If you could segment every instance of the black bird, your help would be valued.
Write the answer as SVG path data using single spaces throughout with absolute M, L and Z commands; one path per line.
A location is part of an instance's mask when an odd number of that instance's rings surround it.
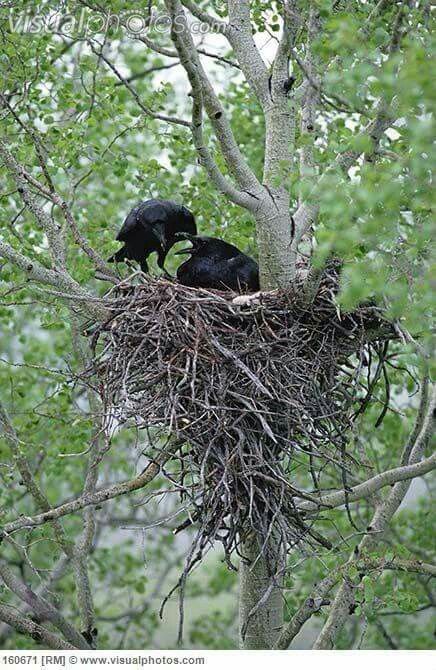
M 164 270 L 164 264 L 167 253 L 177 240 L 176 234 L 182 232 L 195 235 L 197 231 L 194 216 L 186 207 L 169 200 L 152 199 L 141 202 L 132 209 L 125 220 L 116 240 L 124 242 L 124 246 L 111 257 L 107 262 L 122 262 L 126 260 L 133 260 L 138 261 L 143 272 L 148 272 L 147 258 L 152 252 L 157 252 L 158 256 L 157 262 L 159 267 Z
M 259 290 L 259 276 L 257 263 L 251 258 L 243 253 L 235 246 L 217 238 L 196 236 L 183 233 L 178 235 L 179 238 L 187 239 L 192 243 L 192 247 L 175 252 L 177 254 L 188 254 L 192 256 L 177 269 L 177 279 L 186 286 L 208 288 L 223 290 L 229 289 L 240 292 L 249 292 Z

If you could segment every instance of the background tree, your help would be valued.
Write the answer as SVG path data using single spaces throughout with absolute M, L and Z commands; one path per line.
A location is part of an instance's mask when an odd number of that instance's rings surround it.
M 382 302 L 399 335 L 388 359 L 391 404 L 379 428 L 373 429 L 384 403 L 381 368 L 374 401 L 360 419 L 351 440 L 366 466 L 354 469 L 352 511 L 359 525 L 357 532 L 344 513 L 340 477 L 332 474 L 324 529 L 338 551 L 320 550 L 315 556 L 295 551 L 281 588 L 272 589 L 250 621 L 242 644 L 252 648 L 296 644 L 303 625 L 314 648 L 361 646 L 429 647 L 432 636 L 426 610 L 434 604 L 430 506 L 421 502 L 399 509 L 413 479 L 434 469 L 434 458 L 428 455 L 434 400 L 430 366 L 429 314 L 431 305 L 430 253 L 433 84 L 427 62 L 432 50 L 428 2 L 203 2 L 169 0 L 138 5 L 124 2 L 69 2 L 19 3 L 2 11 L 0 156 L 2 161 L 2 328 L 2 423 L 0 508 L 2 516 L 0 634 L 4 646 L 32 647 L 32 639 L 52 648 L 171 646 L 174 637 L 158 619 L 159 602 L 174 581 L 186 551 L 186 536 L 172 536 L 176 502 L 155 495 L 162 486 L 157 465 L 145 461 L 146 436 L 124 428 L 114 435 L 104 428 L 98 397 L 73 382 L 91 359 L 83 323 L 105 315 L 104 292 L 118 278 L 104 260 L 115 249 L 114 234 L 130 207 L 141 198 L 156 196 L 178 199 L 193 209 L 203 232 L 224 237 L 259 258 L 263 290 L 281 288 L 303 274 L 313 278 L 332 252 L 345 261 L 338 309 L 346 310 L 369 298 Z M 199 570 L 188 583 L 187 600 L 221 595 L 218 610 L 188 622 L 186 646 L 235 647 L 236 578 L 211 554 L 211 570 Z M 241 624 L 268 588 L 265 565 L 241 565 Z M 258 554 L 254 540 L 243 549 L 249 560 Z M 311 488 L 306 469 L 297 472 L 302 485 Z M 410 627 L 410 617 L 420 617 L 420 627 Z M 313 614 L 321 617 L 316 625 L 306 624 Z M 281 623 L 284 594 L 286 623 Z M 109 283 L 94 280 L 96 271 Z

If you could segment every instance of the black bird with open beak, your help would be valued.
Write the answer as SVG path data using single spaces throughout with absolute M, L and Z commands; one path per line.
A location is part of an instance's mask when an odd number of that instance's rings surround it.
M 259 277 L 258 266 L 256 262 L 233 245 L 217 238 L 193 235 L 184 233 L 179 233 L 176 238 L 189 240 L 193 246 L 176 252 L 174 254 L 189 254 L 190 258 L 179 266 L 177 273 L 177 278 L 179 282 L 187 286 L 223 290 L 232 290 L 241 293 L 259 291 Z
M 125 220 L 116 238 L 119 241 L 124 242 L 124 246 L 111 257 L 107 262 L 122 262 L 126 260 L 134 260 L 138 262 L 143 272 L 148 273 L 147 257 L 154 252 L 158 253 L 157 264 L 164 271 L 164 262 L 169 250 L 177 241 L 176 234 L 182 232 L 195 235 L 197 231 L 194 215 L 184 206 L 169 200 L 152 199 L 141 202 L 132 209 Z

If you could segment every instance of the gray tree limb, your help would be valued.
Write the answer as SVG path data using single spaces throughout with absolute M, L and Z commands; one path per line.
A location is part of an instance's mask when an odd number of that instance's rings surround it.
M 380 537 L 387 529 L 391 519 L 401 504 L 410 486 L 410 478 L 397 479 L 388 496 L 377 505 L 374 515 L 369 526 L 370 532 L 364 536 L 357 548 L 358 555 L 371 551 L 376 545 Z M 434 424 L 434 413 L 436 405 L 436 386 L 434 386 L 429 400 L 425 391 L 421 395 L 421 407 L 411 437 L 414 443 L 410 451 L 409 465 L 403 467 L 417 469 L 424 464 L 424 472 L 427 465 L 432 470 L 436 465 L 436 454 L 426 459 L 420 460 L 433 432 Z M 342 628 L 347 618 L 350 605 L 353 600 L 353 586 L 349 581 L 344 580 L 337 592 L 327 620 L 314 645 L 313 649 L 332 649 L 337 635 Z M 356 556 L 354 551 L 350 561 Z M 401 471 L 404 468 L 396 468 Z
M 62 615 L 50 602 L 39 596 L 30 588 L 18 579 L 4 561 L 0 560 L 0 576 L 9 589 L 32 609 L 35 614 L 41 621 L 48 620 L 64 635 L 67 641 L 75 647 L 81 649 L 88 649 L 90 648 L 85 639 Z
M 226 35 L 228 28 L 228 24 L 225 22 L 209 14 L 205 11 L 200 8 L 196 3 L 191 0 L 182 0 L 182 4 L 189 10 L 191 14 L 201 21 L 208 25 L 212 28 L 214 32 L 219 32 Z
M 33 475 L 31 467 L 21 447 L 20 441 L 13 426 L 6 410 L 0 402 L 0 424 L 12 454 L 12 458 L 26 488 L 38 507 L 45 512 L 50 509 L 50 504 L 45 494 L 41 489 Z M 68 542 L 63 528 L 59 521 L 56 520 L 53 525 L 56 538 L 67 556 L 71 556 L 70 546 Z
M 354 502 L 361 499 L 369 497 L 384 487 L 400 482 L 409 481 L 414 478 L 424 475 L 436 468 L 436 454 L 433 455 L 414 464 L 394 468 L 383 472 L 356 486 L 350 488 L 347 498 L 349 502 Z M 321 507 L 334 508 L 344 505 L 346 501 L 346 497 L 344 491 L 339 491 L 320 497 L 319 504 Z M 317 507 L 316 503 L 308 502 L 303 502 L 300 508 L 309 511 L 314 511 Z
M 44 513 L 33 516 L 22 517 L 12 522 L 6 524 L 0 528 L 0 533 L 8 535 L 22 528 L 29 528 L 38 526 L 78 511 L 87 507 L 101 504 L 109 500 L 141 489 L 159 474 L 161 466 L 170 458 L 171 454 L 160 455 L 155 461 L 150 462 L 143 472 L 132 479 L 113 485 L 90 494 L 85 494 L 76 499 L 59 506 L 51 509 Z
M 47 598 L 52 588 L 58 580 L 62 578 L 70 561 L 69 557 L 62 556 L 58 561 L 54 568 L 50 573 L 50 577 L 35 590 L 38 597 Z M 19 630 L 16 624 L 16 622 L 12 625 L 6 622 L 2 617 L 2 613 L 0 608 L 0 620 L 3 620 L 3 623 L 0 627 L 0 645 L 5 646 L 5 642 L 12 631 L 11 629 Z M 32 610 L 27 603 L 23 603 L 19 610 L 14 610 L 20 619 L 25 615 L 32 611 Z M 50 648 L 57 648 L 59 647 L 54 647 L 50 644 Z M 29 631 L 28 633 L 33 637 L 33 636 Z
M 351 566 L 357 565 L 357 561 L 351 561 L 335 569 L 316 586 L 311 594 L 297 610 L 280 636 L 276 645 L 278 649 L 287 649 L 307 621 L 323 607 L 329 605 L 330 601 L 326 599 L 332 588 L 344 577 Z M 388 561 L 382 559 L 376 559 L 364 556 L 358 563 L 358 572 L 367 574 L 371 572 L 389 570 L 422 574 L 430 576 L 436 576 L 436 566 L 420 561 L 395 559 Z
M 221 103 L 218 98 L 200 62 L 186 19 L 181 2 L 177 0 L 167 0 L 166 5 L 172 19 L 172 29 L 171 36 L 179 56 L 181 63 L 187 74 L 191 85 L 194 102 L 193 118 L 191 128 L 196 148 L 200 158 L 200 162 L 205 168 L 209 177 L 217 189 L 224 193 L 235 203 L 252 210 L 257 204 L 256 196 L 252 196 L 263 189 L 243 157 L 237 144 Z M 201 117 L 203 106 L 213 127 L 221 148 L 222 153 L 230 171 L 241 189 L 240 191 L 224 177 L 215 162 L 210 151 L 204 142 Z
M 251 88 L 262 106 L 263 108 L 269 104 L 271 99 L 269 89 L 269 74 L 266 66 L 254 41 L 251 25 L 250 6 L 249 0 L 228 0 L 227 4 L 228 6 L 229 20 L 226 36 L 230 43 L 236 55 L 239 64 Z
M 84 647 L 77 647 L 67 642 L 59 636 L 51 632 L 41 625 L 24 616 L 20 613 L 6 605 L 0 603 L 0 620 L 12 627 L 20 633 L 29 636 L 35 640 L 43 643 L 48 649 L 71 650 Z
M 53 266 L 57 270 L 61 272 L 65 272 L 65 246 L 62 229 L 46 211 L 40 206 L 35 197 L 27 187 L 24 171 L 10 151 L 4 141 L 0 138 L 0 155 L 5 165 L 11 174 L 16 184 L 23 201 L 27 208 L 32 212 L 48 239 Z
M 0 256 L 6 259 L 25 272 L 29 279 L 51 286 L 61 290 L 67 294 L 67 299 L 76 304 L 91 317 L 104 318 L 108 316 L 108 312 L 106 308 L 98 303 L 93 296 L 86 291 L 66 272 L 47 269 L 37 261 L 28 257 L 17 251 L 11 246 L 4 242 L 0 242 Z

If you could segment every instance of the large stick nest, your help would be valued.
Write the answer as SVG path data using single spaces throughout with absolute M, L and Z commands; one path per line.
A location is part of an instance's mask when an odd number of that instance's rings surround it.
M 298 507 L 303 498 L 317 499 L 321 474 L 326 467 L 335 468 L 346 489 L 348 470 L 356 455 L 346 453 L 347 438 L 354 419 L 365 404 L 372 386 L 369 373 L 362 375 L 369 351 L 380 353 L 390 330 L 374 306 L 363 306 L 343 316 L 336 305 L 337 274 L 325 275 L 315 298 L 308 302 L 300 284 L 285 291 L 264 292 L 245 304 L 235 304 L 235 294 L 188 288 L 161 278 L 143 277 L 142 282 L 120 284 L 111 295 L 112 317 L 94 332 L 95 366 L 107 415 L 122 422 L 129 420 L 147 431 L 155 447 L 163 444 L 165 435 L 177 437 L 176 462 L 181 463 L 176 475 L 166 474 L 185 502 L 189 521 L 196 524 L 197 533 L 188 561 L 189 570 L 210 543 L 218 539 L 223 543 L 227 560 L 239 546 L 245 529 L 255 530 L 266 555 L 272 530 L 282 546 L 288 548 L 303 539 L 310 543 L 324 541 Z M 314 483 L 301 491 L 295 486 L 296 470 L 303 462 Z

